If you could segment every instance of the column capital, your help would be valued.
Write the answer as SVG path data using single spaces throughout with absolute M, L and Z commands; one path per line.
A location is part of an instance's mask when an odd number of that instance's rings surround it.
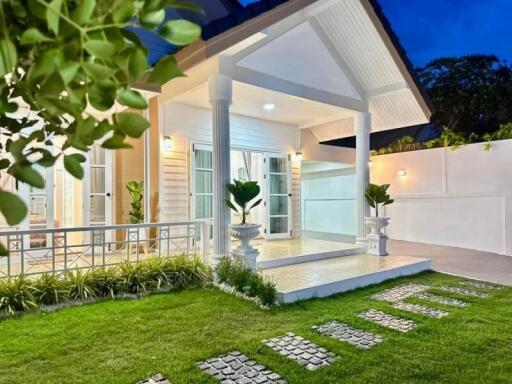
M 209 103 L 223 102 L 232 103 L 232 80 L 230 76 L 219 74 L 215 74 L 208 77 L 209 95 Z

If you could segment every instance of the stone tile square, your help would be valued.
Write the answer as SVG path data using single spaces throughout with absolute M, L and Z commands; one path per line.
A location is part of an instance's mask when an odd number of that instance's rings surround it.
M 412 283 L 414 284 L 408 284 L 402 285 L 388 289 L 378 293 L 371 296 L 371 298 L 380 301 L 392 302 L 390 303 L 401 301 L 405 299 L 418 293 L 426 291 L 430 286 L 422 284 Z
M 157 374 L 147 379 L 137 382 L 137 384 L 170 384 L 172 383 L 161 374 Z
M 428 292 L 420 292 L 422 293 L 415 294 L 414 297 L 423 300 L 435 302 L 441 304 L 458 307 L 461 308 L 469 306 L 469 303 L 459 299 L 456 299 L 443 296 L 436 295 Z
M 330 365 L 338 359 L 337 355 L 300 336 L 290 332 L 285 335 L 266 340 L 262 340 L 262 343 L 282 355 L 290 359 L 294 360 L 301 365 L 312 371 L 324 366 Z M 289 346 L 294 346 L 291 350 L 289 350 Z
M 313 329 L 322 334 L 343 342 L 346 342 L 359 348 L 368 349 L 383 341 L 383 337 L 374 334 L 370 332 L 354 328 L 344 323 L 336 321 L 332 321 L 318 326 L 313 326 Z
M 477 281 L 471 280 L 473 281 L 465 281 L 460 284 L 462 285 L 472 287 L 477 289 L 492 290 L 499 290 L 503 288 L 501 285 L 487 282 Z
M 287 384 L 287 381 L 278 374 L 268 369 L 255 361 L 250 359 L 239 351 L 234 351 L 224 355 L 195 363 L 200 369 L 216 378 L 221 384 Z
M 441 318 L 448 315 L 448 312 L 441 310 L 422 305 L 402 302 L 397 302 L 392 305 L 394 308 L 415 313 L 421 314 L 429 317 L 436 318 Z
M 459 287 L 447 286 L 442 286 L 440 287 L 435 287 L 446 292 L 462 295 L 475 297 L 482 298 L 486 298 L 489 294 L 484 292 Z
M 417 327 L 416 323 L 411 320 L 405 319 L 388 314 L 377 310 L 371 309 L 367 311 L 359 314 L 359 317 L 385 327 L 401 332 L 408 332 L 412 330 Z

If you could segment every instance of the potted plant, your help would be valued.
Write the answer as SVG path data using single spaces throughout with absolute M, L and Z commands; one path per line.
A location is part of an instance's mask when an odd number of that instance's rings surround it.
M 378 185 L 369 183 L 366 188 L 365 195 L 366 200 L 370 207 L 374 209 L 375 216 L 371 217 L 365 217 L 365 223 L 370 229 L 370 233 L 367 237 L 368 245 L 368 253 L 382 256 L 387 255 L 386 245 L 387 237 L 382 233 L 382 229 L 388 225 L 390 219 L 387 217 L 379 217 L 379 208 L 393 203 L 394 201 L 387 192 L 390 185 L 388 184 Z
M 136 181 L 132 180 L 127 182 L 126 185 L 131 201 L 130 203 L 131 209 L 128 214 L 130 224 L 138 224 L 144 222 L 143 203 L 144 189 L 144 181 Z M 135 242 L 138 240 L 140 242 L 145 242 L 147 239 L 146 232 L 144 228 L 139 228 L 135 229 L 129 229 L 127 232 L 127 241 L 131 242 Z M 136 242 L 132 244 L 136 246 Z M 144 245 L 144 243 L 140 245 Z
M 260 187 L 256 181 L 248 181 L 244 182 L 235 179 L 233 184 L 227 184 L 227 188 L 237 206 L 230 199 L 226 199 L 226 205 L 231 209 L 241 215 L 241 224 L 231 224 L 231 232 L 232 236 L 240 240 L 240 243 L 233 253 L 242 258 L 247 266 L 252 269 L 256 269 L 256 258 L 259 252 L 250 245 L 250 241 L 256 237 L 260 231 L 261 224 L 247 223 L 247 217 L 252 209 L 260 204 L 263 199 L 259 199 L 253 203 L 249 204 L 260 194 Z

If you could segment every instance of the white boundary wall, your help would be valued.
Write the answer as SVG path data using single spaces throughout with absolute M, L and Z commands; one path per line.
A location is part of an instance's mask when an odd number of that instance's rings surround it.
M 372 157 L 371 181 L 378 184 L 391 183 L 390 192 L 396 203 L 387 207 L 384 213 L 392 219 L 386 233 L 390 238 L 395 239 L 467 248 L 503 254 L 512 255 L 512 140 L 494 142 L 490 152 L 483 152 L 483 144 L 474 144 L 462 147 L 454 151 L 448 148 L 440 148 Z M 398 176 L 399 170 L 405 170 L 406 176 Z

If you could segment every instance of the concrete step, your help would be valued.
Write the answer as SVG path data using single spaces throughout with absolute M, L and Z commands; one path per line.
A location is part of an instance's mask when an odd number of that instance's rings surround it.
M 282 303 L 289 303 L 315 297 L 324 297 L 381 282 L 402 276 L 412 275 L 432 268 L 431 260 L 406 256 L 386 256 L 382 257 L 365 254 L 360 254 L 319 260 L 266 269 L 260 272 L 275 282 Z

